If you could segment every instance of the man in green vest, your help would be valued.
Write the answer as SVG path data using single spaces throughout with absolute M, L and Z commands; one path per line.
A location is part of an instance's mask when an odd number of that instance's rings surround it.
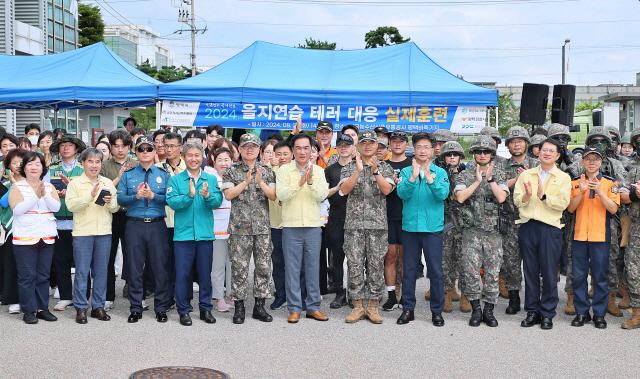
M 77 155 L 86 148 L 85 144 L 79 139 L 73 136 L 67 135 L 56 141 L 50 146 L 51 153 L 59 155 L 60 161 L 52 164 L 49 168 L 50 183 L 57 189 L 61 202 L 61 207 L 55 214 L 58 232 L 58 237 L 54 247 L 53 267 L 55 271 L 55 279 L 60 295 L 60 299 L 54 307 L 55 311 L 64 311 L 72 302 L 72 290 L 71 269 L 73 262 L 73 241 L 72 237 L 73 219 L 72 213 L 67 208 L 65 202 L 66 189 L 71 178 L 82 175 L 84 171 L 82 167 L 77 161 Z

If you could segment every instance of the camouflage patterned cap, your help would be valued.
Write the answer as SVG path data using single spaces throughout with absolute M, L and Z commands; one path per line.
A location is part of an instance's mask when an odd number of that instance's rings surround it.
M 547 139 L 547 137 L 541 134 L 536 134 L 532 136 L 530 140 L 530 146 L 539 145 Z
M 605 126 L 605 131 L 610 134 L 609 135 L 612 140 L 616 140 L 615 142 L 619 143 L 621 138 L 619 130 L 615 127 L 610 125 L 609 126 Z
M 454 138 L 453 134 L 450 130 L 444 129 L 438 129 L 432 134 L 433 136 L 436 140 L 436 142 L 446 142 L 454 140 Z
M 630 133 L 626 133 L 622 136 L 621 140 L 621 144 L 631 144 L 631 137 Z
M 569 127 L 565 125 L 557 123 L 554 123 L 549 126 L 547 135 L 548 137 L 552 137 L 561 135 L 565 135 L 570 138 L 571 138 Z
M 259 137 L 255 135 L 250 133 L 245 133 L 247 134 L 243 134 L 240 138 L 239 146 L 242 147 L 247 144 L 251 144 L 250 143 L 260 146 L 261 143 Z
M 476 139 L 471 145 L 469 150 L 473 155 L 476 151 L 485 150 L 490 150 L 495 153 L 496 151 L 496 141 L 491 137 L 487 135 L 479 135 Z
M 449 141 L 445 143 L 444 143 L 441 149 L 441 151 L 440 156 L 443 157 L 449 153 L 457 153 L 463 158 L 465 158 L 464 150 L 462 146 L 456 141 Z
M 511 140 L 519 138 L 524 140 L 528 143 L 530 143 L 530 140 L 528 131 L 524 128 L 520 126 L 513 126 L 508 130 L 505 142 L 506 143 L 508 144 Z
M 362 132 L 360 136 L 359 137 L 359 142 L 369 141 L 378 142 L 377 136 L 375 132 L 371 130 L 367 130 L 367 131 Z
M 589 131 L 586 138 L 585 145 L 589 145 L 592 138 L 597 137 L 601 137 L 606 139 L 609 144 L 611 144 L 612 143 L 611 138 L 609 134 L 603 126 L 593 126 Z
M 486 135 L 492 137 L 498 144 L 501 142 L 497 142 L 502 140 L 499 132 L 495 127 L 485 126 L 480 132 L 481 135 Z

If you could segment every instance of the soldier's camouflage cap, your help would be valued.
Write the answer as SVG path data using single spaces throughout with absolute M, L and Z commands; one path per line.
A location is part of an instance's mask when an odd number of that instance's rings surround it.
M 479 135 L 476 139 L 471 145 L 469 150 L 473 155 L 476 151 L 485 150 L 490 150 L 494 152 L 496 151 L 496 141 L 491 137 L 487 135 Z
M 378 142 L 377 136 L 375 132 L 371 130 L 367 130 L 367 131 L 362 132 L 360 136 L 359 137 L 359 142 L 369 141 Z
M 241 147 L 248 144 L 254 144 L 258 146 L 260 146 L 261 143 L 259 138 L 255 135 L 250 133 L 245 133 L 247 134 L 243 134 L 240 138 L 239 146 Z

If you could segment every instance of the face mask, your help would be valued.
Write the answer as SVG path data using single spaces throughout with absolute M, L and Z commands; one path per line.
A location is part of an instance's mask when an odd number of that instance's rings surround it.
M 605 156 L 609 147 L 609 144 L 605 141 L 596 141 L 598 142 L 593 142 L 589 144 L 589 147 L 595 148 L 597 150 L 604 156 Z
M 28 139 L 32 144 L 32 145 L 36 145 L 38 141 L 39 136 L 35 135 L 31 135 L 27 137 Z

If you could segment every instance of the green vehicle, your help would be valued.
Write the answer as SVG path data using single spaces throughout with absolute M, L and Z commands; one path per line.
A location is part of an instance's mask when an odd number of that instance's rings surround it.
M 584 110 L 574 114 L 573 125 L 570 129 L 571 141 L 568 146 L 569 150 L 575 153 L 582 153 L 586 139 L 587 134 L 590 129 L 593 125 L 593 118 L 591 110 Z

